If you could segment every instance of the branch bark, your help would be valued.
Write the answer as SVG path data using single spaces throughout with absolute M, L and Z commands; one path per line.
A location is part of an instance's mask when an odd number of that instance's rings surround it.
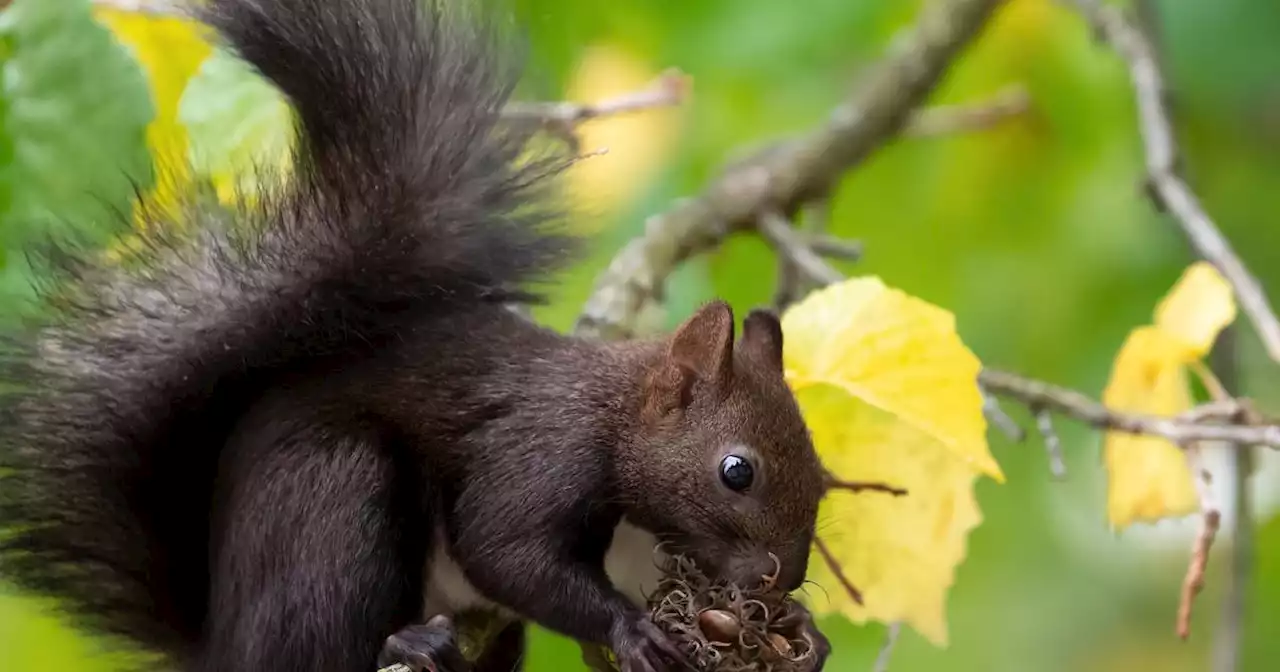
M 1083 422 L 1097 429 L 1162 437 L 1178 445 L 1186 446 L 1194 442 L 1211 441 L 1280 447 L 1280 424 L 1243 424 L 1242 417 L 1244 409 L 1239 402 L 1206 404 L 1176 418 L 1161 417 L 1115 411 L 1077 391 L 1004 372 L 986 369 L 981 372 L 979 380 L 988 391 L 1003 397 L 1014 399 L 1029 407 L 1047 409 Z M 1210 424 L 1215 421 L 1233 424 Z
M 794 141 L 779 144 L 725 173 L 696 196 L 677 202 L 670 210 L 647 219 L 644 234 L 625 246 L 598 280 L 574 329 L 579 335 L 616 340 L 634 335 L 636 318 L 646 303 L 659 295 L 667 276 L 683 261 L 720 243 L 731 233 L 753 227 L 761 213 L 774 212 L 789 216 L 801 202 L 824 196 L 839 177 L 873 153 L 909 123 L 913 110 L 925 101 L 958 53 L 973 40 L 1002 0 L 945 0 L 929 5 L 913 32 L 872 74 L 868 82 L 847 103 L 837 108 L 822 127 Z
M 1166 104 L 1166 88 L 1155 51 L 1140 30 L 1128 21 L 1120 10 L 1096 0 L 1072 0 L 1097 33 L 1126 61 L 1137 100 L 1139 128 L 1144 141 L 1148 192 L 1156 206 L 1176 219 L 1199 256 L 1214 265 L 1232 285 L 1243 312 L 1248 316 L 1271 359 L 1280 363 L 1280 322 L 1261 285 L 1237 255 L 1180 174 L 1178 149 Z

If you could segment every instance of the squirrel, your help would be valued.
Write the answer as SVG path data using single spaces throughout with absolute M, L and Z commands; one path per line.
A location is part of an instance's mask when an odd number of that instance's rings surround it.
M 642 588 L 656 543 L 692 557 L 710 576 L 746 584 L 770 575 L 788 592 L 804 582 L 825 475 L 783 370 L 781 322 L 770 310 L 751 310 L 736 336 L 734 312 L 722 300 L 706 303 L 669 335 L 612 344 L 557 333 L 509 309 L 545 300 L 536 288 L 574 259 L 579 240 L 560 229 L 548 186 L 569 162 L 540 156 L 500 116 L 519 73 L 498 23 L 485 13 L 430 0 L 206 0 L 195 15 L 290 100 L 299 130 L 289 165 L 252 198 L 230 204 L 194 193 L 176 210 L 138 199 L 146 226 L 117 223 L 140 243 L 116 259 L 71 236 L 31 250 L 44 319 L 5 331 L 0 356 L 0 575 L 26 591 L 53 598 L 80 627 L 129 644 L 187 672 L 364 672 L 397 662 L 416 670 L 464 671 L 450 618 L 484 605 L 511 615 L 515 623 L 474 664 L 474 670 L 518 669 L 527 623 L 612 649 L 625 672 L 650 672 L 687 666 L 673 642 L 647 618 Z M 830 646 L 810 622 L 824 661 Z

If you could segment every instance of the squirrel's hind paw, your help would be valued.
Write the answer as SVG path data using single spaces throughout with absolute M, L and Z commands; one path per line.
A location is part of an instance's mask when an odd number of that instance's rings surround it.
M 462 654 L 457 644 L 455 629 L 451 620 L 444 616 L 436 616 L 424 623 L 407 626 L 388 637 L 378 657 L 377 664 L 380 671 L 397 665 L 406 667 L 412 672 L 470 672 L 471 666 Z

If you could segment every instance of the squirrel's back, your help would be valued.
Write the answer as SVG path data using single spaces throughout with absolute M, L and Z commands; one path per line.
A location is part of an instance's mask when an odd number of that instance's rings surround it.
M 29 331 L 6 334 L 0 360 L 4 382 L 0 407 L 0 575 L 26 589 L 62 599 L 83 624 L 176 653 L 198 638 L 207 606 L 209 511 L 218 456 L 228 431 L 258 397 L 289 377 L 355 362 L 403 336 L 406 327 L 491 305 L 532 300 L 525 287 L 564 260 L 570 240 L 546 230 L 549 214 L 536 193 L 560 163 L 521 161 L 524 144 L 500 124 L 499 115 L 518 73 L 498 40 L 502 29 L 462 4 L 442 8 L 440 0 L 207 0 L 201 15 L 235 50 L 289 96 L 297 115 L 299 136 L 290 172 L 246 205 L 222 207 L 193 200 L 176 214 L 151 217 L 138 254 L 111 264 L 96 252 L 62 241 L 42 253 L 48 320 Z

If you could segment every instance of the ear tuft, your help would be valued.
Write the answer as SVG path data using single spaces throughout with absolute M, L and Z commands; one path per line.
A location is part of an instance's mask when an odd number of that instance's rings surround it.
M 750 312 L 744 321 L 742 338 L 739 347 L 751 360 L 770 367 L 779 371 L 783 371 L 783 332 L 779 318 L 771 310 L 755 309 Z

